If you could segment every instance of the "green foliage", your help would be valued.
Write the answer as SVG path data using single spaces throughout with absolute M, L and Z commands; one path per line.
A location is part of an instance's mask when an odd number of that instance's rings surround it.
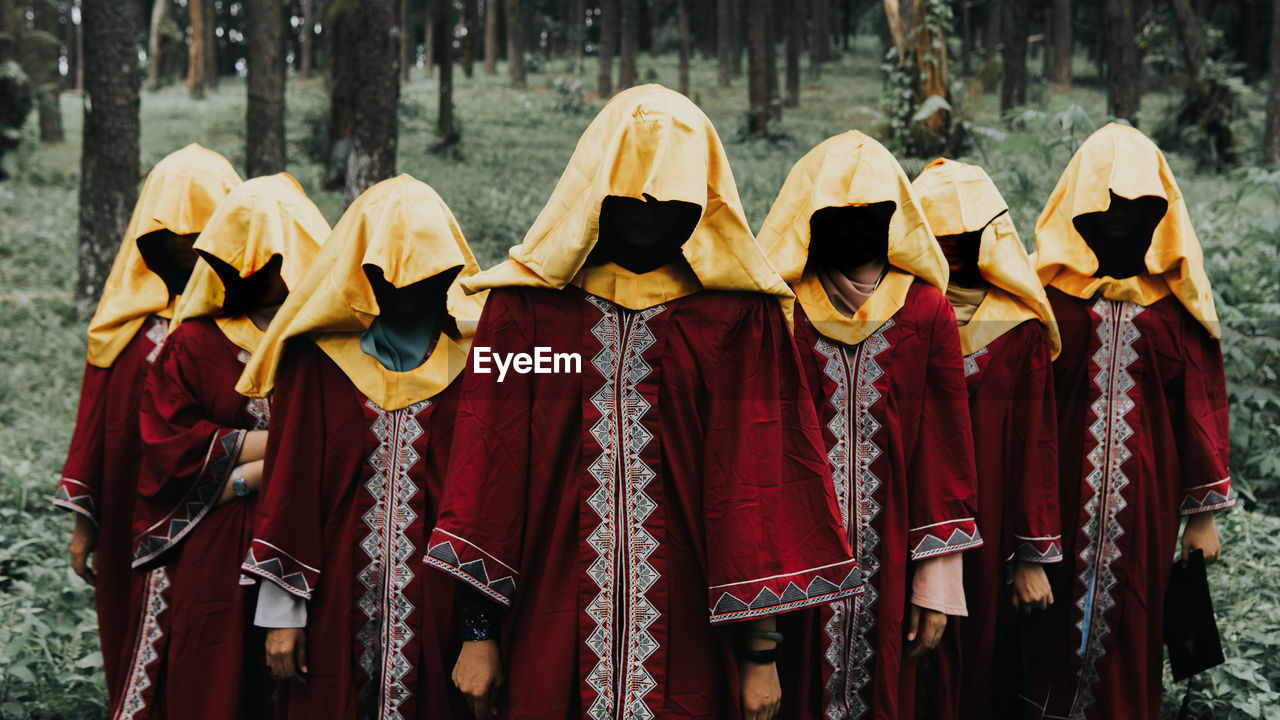
M 917 102 L 921 87 L 926 77 L 924 67 L 947 66 L 947 47 L 944 39 L 951 34 L 953 20 L 950 4 L 939 0 L 928 0 L 924 5 L 924 17 L 908 34 L 901 57 L 896 47 L 891 47 L 887 53 L 882 69 L 885 78 L 881 107 L 887 119 L 884 140 L 886 146 L 898 153 L 919 158 L 958 154 L 964 151 L 968 140 L 968 125 L 958 114 L 949 97 L 931 95 Z M 927 28 L 933 41 L 921 59 L 916 48 L 917 34 Z M 925 123 L 937 113 L 942 113 L 946 120 L 942 133 L 931 130 Z
M 1241 133 L 1241 126 L 1246 120 L 1244 97 L 1251 92 L 1239 75 L 1240 66 L 1226 63 L 1210 58 L 1203 62 L 1197 77 L 1186 77 L 1181 80 L 1185 90 L 1179 100 L 1156 128 L 1154 137 L 1161 145 L 1186 149 L 1201 167 L 1218 171 L 1236 165 L 1240 159 L 1241 149 L 1237 140 Z

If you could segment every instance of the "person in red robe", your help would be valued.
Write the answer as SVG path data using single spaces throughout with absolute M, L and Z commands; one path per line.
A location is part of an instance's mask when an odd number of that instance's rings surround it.
M 1220 549 L 1212 512 L 1235 505 L 1228 467 L 1228 410 L 1218 322 L 1202 254 L 1180 190 L 1164 157 L 1152 141 L 1132 127 L 1110 123 L 1087 139 L 1073 157 L 1036 224 L 1037 268 L 1061 330 L 1063 351 L 1054 363 L 1059 439 L 1059 488 L 1065 562 L 1051 580 L 1057 602 L 1039 625 L 1033 700 L 1056 715 L 1078 719 L 1126 718 L 1155 720 L 1160 714 L 1164 600 L 1183 516 L 1182 557 L 1201 549 L 1207 562 L 1216 561 Z
M 239 567 L 252 534 L 270 412 L 266 399 L 246 399 L 233 389 L 271 319 L 291 288 L 298 285 L 330 228 L 293 177 L 281 174 L 245 181 L 223 200 L 193 246 L 201 258 L 175 311 L 171 331 L 147 378 L 140 413 L 143 460 L 133 521 L 135 532 L 134 568 L 165 567 L 170 584 L 164 595 L 167 606 L 143 632 L 152 660 L 130 678 L 123 693 L 134 718 L 258 718 L 267 716 L 269 689 L 261 659 L 262 635 L 252 631 L 253 594 L 239 586 Z
M 826 605 L 806 617 L 805 643 L 795 646 L 807 671 L 798 678 L 809 711 L 825 718 L 912 719 L 917 658 L 938 644 L 949 615 L 965 615 L 961 553 L 983 543 L 975 521 L 975 471 L 961 350 L 954 314 L 944 294 L 948 267 L 905 175 L 891 153 L 870 137 L 853 130 L 821 142 L 793 167 L 759 234 L 760 245 L 796 295 L 789 307 L 808 395 L 802 399 L 818 410 L 841 519 L 864 577 L 866 594 Z
M 977 528 L 987 542 L 964 555 L 964 591 L 970 617 L 957 619 L 943 640 L 932 667 L 921 669 L 928 716 L 937 720 L 1025 716 L 1027 691 L 1018 614 L 1046 608 L 1054 600 L 1043 565 L 1062 561 L 1057 488 L 1057 436 L 1051 360 L 1060 350 L 1058 331 L 1047 298 L 999 192 L 983 168 L 941 158 L 929 164 L 913 183 L 926 217 L 949 263 L 949 278 L 946 295 L 957 318 L 966 379 L 978 483 Z
M 131 522 L 141 455 L 137 413 L 147 371 L 161 350 L 175 299 L 181 292 L 197 259 L 190 247 L 221 200 L 241 181 L 232 166 L 219 154 L 193 144 L 164 157 L 148 174 L 88 331 L 88 354 L 75 426 L 62 475 L 52 504 L 76 514 L 70 549 L 71 564 L 76 573 L 94 587 L 109 706 L 113 718 L 127 716 L 121 705 L 124 687 L 135 666 L 135 654 L 147 652 L 133 643 L 145 615 L 153 615 L 163 602 L 158 596 L 169 582 L 163 569 L 145 575 L 131 571 L 132 541 Z
M 456 282 L 479 271 L 458 225 L 442 199 L 424 183 L 403 175 L 373 185 L 350 206 L 324 245 L 310 273 L 283 305 L 236 388 L 252 398 L 272 393 L 272 426 L 268 439 L 258 523 L 240 570 L 261 582 L 254 623 L 269 630 L 266 641 L 267 662 L 280 684 L 277 718 L 446 718 L 452 715 L 448 670 L 458 643 L 451 622 L 454 588 L 447 578 L 423 570 L 420 560 L 440 506 L 459 399 L 459 381 L 484 296 L 464 297 Z
M 445 500 L 424 561 L 502 606 L 501 631 L 465 643 L 453 676 L 479 716 L 518 719 L 701 718 L 772 718 L 782 702 L 775 664 L 774 615 L 858 593 L 862 582 L 838 523 L 813 410 L 800 401 L 805 391 L 777 298 L 789 294 L 752 239 L 720 141 L 707 117 L 683 95 L 649 84 L 617 94 L 586 130 L 547 205 L 508 261 L 464 283 L 468 291 L 491 289 L 463 389 Z M 497 694 L 499 643 L 506 685 Z M 718 631 L 735 622 L 739 632 Z

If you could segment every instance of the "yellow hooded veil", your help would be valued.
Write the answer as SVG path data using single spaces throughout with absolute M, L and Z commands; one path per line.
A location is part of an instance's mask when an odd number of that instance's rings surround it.
M 199 234 L 224 197 L 242 181 L 224 156 L 195 144 L 191 144 L 162 158 L 147 176 L 88 330 L 88 363 L 101 368 L 110 367 L 148 317 L 157 314 L 167 317 L 172 310 L 168 289 L 161 278 L 149 269 L 138 246 L 139 237 L 164 229 L 179 235 Z
M 1180 190 L 1161 150 L 1147 137 L 1135 128 L 1111 123 L 1091 135 L 1075 153 L 1046 204 L 1036 226 L 1036 268 L 1041 282 L 1078 298 L 1090 298 L 1100 292 L 1110 300 L 1130 300 L 1146 307 L 1171 293 L 1215 337 L 1219 337 L 1220 329 L 1208 278 L 1203 268 L 1203 255 Z M 1157 197 L 1166 200 L 1167 210 L 1156 226 L 1144 260 L 1148 274 L 1122 279 L 1093 277 L 1099 263 L 1072 221 L 1079 215 L 1109 210 L 1111 192 L 1123 198 Z
M 935 237 L 981 232 L 978 259 L 978 271 L 992 287 L 968 324 L 959 328 L 963 354 L 972 354 L 1028 319 L 1040 320 L 1049 336 L 1052 357 L 1056 357 L 1061 348 L 1060 334 L 1046 294 L 1008 212 L 1007 204 L 986 172 L 980 167 L 942 158 L 928 164 L 913 183 Z
M 280 275 L 287 289 L 298 287 L 330 230 L 324 218 L 292 176 L 281 173 L 245 181 L 224 199 L 199 236 L 193 248 L 203 256 L 175 308 L 171 331 L 184 321 L 201 316 L 213 316 L 226 337 L 242 349 L 253 354 L 264 334 L 246 315 L 226 316 L 222 314 L 226 290 L 223 280 L 205 258 L 212 257 L 232 267 L 242 279 L 262 269 L 276 256 L 281 256 Z
M 753 291 L 787 297 L 791 294 L 764 257 L 751 234 L 724 149 L 709 119 L 686 96 L 657 85 L 644 85 L 621 92 L 610 101 L 583 134 L 550 199 L 520 245 L 511 249 L 509 260 L 462 283 L 468 293 L 495 287 L 514 286 L 560 289 L 572 283 L 593 294 L 632 309 L 641 309 L 691 294 L 700 289 Z M 608 195 L 641 199 L 645 194 L 661 201 L 683 201 L 703 208 L 700 220 L 681 250 L 692 272 L 664 268 L 638 276 L 613 263 L 583 267 L 597 240 L 602 202 Z
M 758 235 L 758 241 L 785 281 L 789 283 L 810 321 L 824 335 L 851 345 L 862 342 L 901 309 L 913 280 L 917 277 L 944 291 L 948 281 L 948 265 L 934 237 L 909 180 L 894 157 L 880 143 L 859 131 L 850 131 L 821 142 L 793 166 Z M 811 217 L 819 210 L 830 207 L 861 206 L 890 201 L 896 205 L 888 227 L 888 270 L 874 292 L 851 319 L 839 313 L 832 305 L 816 276 L 807 267 Z
M 463 369 L 485 295 L 465 296 L 459 283 L 474 276 L 480 270 L 452 214 L 440 196 L 428 185 L 404 174 L 371 186 L 347 209 L 322 247 L 309 272 L 280 309 L 237 385 L 237 392 L 256 398 L 269 394 L 287 340 L 308 334 L 364 395 L 386 410 L 397 410 L 444 391 Z M 447 292 L 447 311 L 459 330 L 444 332 L 424 364 L 405 373 L 389 370 L 359 347 L 360 336 L 380 313 L 365 267 L 377 267 L 390 284 L 401 288 L 459 267 L 461 271 Z

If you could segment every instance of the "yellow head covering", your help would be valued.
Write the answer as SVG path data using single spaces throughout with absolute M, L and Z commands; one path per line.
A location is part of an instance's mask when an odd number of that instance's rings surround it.
M 880 143 L 859 131 L 850 131 L 824 141 L 810 151 L 792 168 L 757 238 L 780 275 L 789 283 L 813 325 L 824 335 L 848 344 L 856 344 L 868 337 L 902 307 L 914 278 L 919 278 L 945 291 L 949 269 L 910 183 L 895 158 Z M 891 266 L 878 287 L 852 318 L 840 314 L 832 305 L 816 276 L 806 269 L 810 239 L 810 222 L 814 213 L 824 208 L 868 205 L 890 201 L 896 205 L 888 227 L 888 262 Z
M 223 197 L 242 181 L 224 156 L 195 144 L 191 144 L 165 157 L 148 174 L 88 330 L 88 362 L 96 367 L 109 368 L 148 317 L 158 314 L 167 316 L 171 309 L 169 292 L 163 280 L 148 268 L 137 243 L 139 238 L 156 231 L 167 230 L 178 235 L 194 234 L 201 231 Z
M 330 230 L 326 221 L 292 176 L 281 173 L 248 180 L 230 193 L 209 220 L 194 246 L 196 251 L 219 260 L 235 269 L 239 277 L 245 278 L 262 269 L 276 256 L 281 256 L 280 274 L 286 288 L 298 287 Z M 171 331 L 184 321 L 192 318 L 212 315 L 228 339 L 251 354 L 264 335 L 246 315 L 230 317 L 222 315 L 225 293 L 224 281 L 209 263 L 202 257 L 176 306 Z
M 978 268 L 983 278 L 993 286 L 969 323 L 959 329 L 964 355 L 972 354 L 1027 319 L 1037 319 L 1044 325 L 1049 337 L 1052 355 L 1056 357 L 1061 347 L 1060 334 L 1046 295 L 1010 216 L 1005 201 L 987 173 L 980 167 L 942 158 L 928 164 L 913 183 L 928 221 L 936 236 L 949 236 L 981 231 L 978 259 Z
M 468 293 L 504 285 L 561 289 L 571 282 L 594 294 L 633 309 L 642 309 L 701 289 L 754 291 L 787 297 L 791 296 L 752 238 L 724 150 L 711 122 L 687 97 L 658 85 L 645 85 L 624 91 L 613 98 L 586 130 L 550 199 L 521 244 L 511 249 L 509 260 L 463 283 Z M 695 277 L 664 269 L 637 276 L 612 263 L 583 268 L 590 252 L 596 243 L 602 202 L 608 195 L 641 199 L 645 194 L 661 201 L 682 201 L 702 207 L 701 218 L 681 250 Z
M 1078 298 L 1089 298 L 1101 291 L 1104 297 L 1150 305 L 1172 292 L 1186 308 L 1214 337 L 1220 336 L 1219 324 L 1209 282 L 1203 266 L 1203 256 L 1180 190 L 1163 154 L 1151 140 L 1134 128 L 1112 123 L 1092 134 L 1076 152 L 1051 195 L 1036 225 L 1037 271 L 1041 282 Z M 1155 228 L 1144 262 L 1149 274 L 1123 279 L 1093 277 L 1099 262 L 1073 224 L 1076 216 L 1109 210 L 1111 192 L 1123 198 L 1158 197 L 1167 201 L 1167 210 Z
M 458 283 L 473 276 L 480 270 L 452 214 L 438 194 L 429 186 L 405 174 L 371 186 L 348 208 L 324 244 L 307 275 L 282 306 L 237 385 L 237 392 L 258 398 L 269 394 L 287 340 L 308 334 L 365 396 L 387 410 L 397 410 L 442 392 L 463 369 L 485 295 L 466 297 Z M 423 365 L 406 372 L 390 371 L 359 347 L 360 336 L 380 313 L 365 267 L 377 267 L 394 287 L 404 287 L 459 267 L 459 276 L 448 290 L 447 311 L 459 327 L 456 338 L 442 333 L 431 355 Z

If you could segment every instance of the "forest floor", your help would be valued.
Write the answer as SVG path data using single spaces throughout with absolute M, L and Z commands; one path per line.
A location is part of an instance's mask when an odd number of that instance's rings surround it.
M 104 697 L 90 589 L 72 574 L 64 558 L 72 520 L 49 506 L 70 435 L 84 355 L 85 322 L 74 315 L 70 295 L 75 276 L 81 99 L 62 97 L 67 142 L 52 147 L 35 144 L 33 118 L 16 180 L 0 183 L 0 718 L 103 717 Z M 1233 431 L 1249 456 L 1234 469 L 1249 506 L 1220 517 L 1224 560 L 1210 571 L 1228 663 L 1195 680 L 1202 717 L 1280 719 L 1280 520 L 1280 395 L 1275 392 L 1274 358 L 1280 354 L 1280 305 L 1275 300 L 1280 274 L 1280 175 L 1245 166 L 1224 173 L 1204 172 L 1175 148 L 1166 148 L 1200 235 L 1226 327 L 1224 342 L 1231 384 Z M 436 84 L 415 68 L 400 100 L 398 168 L 434 186 L 454 212 L 483 266 L 494 264 L 521 238 L 548 197 L 580 134 L 603 103 L 594 94 L 595 63 L 591 58 L 576 79 L 562 62 L 530 64 L 528 91 L 512 91 L 505 75 L 464 78 L 459 68 L 454 95 L 462 143 L 446 152 L 435 152 Z M 714 60 L 694 61 L 692 96 L 716 124 L 727 150 L 752 227 L 759 228 L 792 163 L 820 140 L 851 128 L 877 134 L 882 76 L 875 41 L 860 37 L 854 50 L 824 69 L 821 80 L 803 83 L 800 108 L 788 108 L 769 139 L 746 139 L 746 84 L 740 78 L 728 91 L 715 87 Z M 1034 78 L 1022 129 L 1012 133 L 998 117 L 996 94 L 966 91 L 958 112 L 972 124 L 975 147 L 958 158 L 985 166 L 1005 195 L 1023 239 L 1030 244 L 1036 217 L 1076 145 L 1105 121 L 1104 98 L 1091 68 L 1080 63 L 1076 90 L 1055 95 Z M 144 172 L 165 154 L 196 141 L 244 166 L 244 83 L 232 77 L 202 100 L 192 100 L 180 85 L 144 91 L 142 101 L 142 165 Z M 341 192 L 322 190 L 323 167 L 315 159 L 323 142 L 327 100 L 321 80 L 290 82 L 286 109 L 289 168 L 333 224 L 342 210 Z M 639 58 L 642 80 L 676 85 L 675 57 Z M 1155 92 L 1144 96 L 1143 129 L 1157 125 L 1173 97 Z M 1262 92 L 1246 97 L 1251 117 L 1244 144 L 1254 149 Z M 1166 679 L 1166 716 L 1174 717 L 1183 691 Z M 927 159 L 902 162 L 912 178 Z

